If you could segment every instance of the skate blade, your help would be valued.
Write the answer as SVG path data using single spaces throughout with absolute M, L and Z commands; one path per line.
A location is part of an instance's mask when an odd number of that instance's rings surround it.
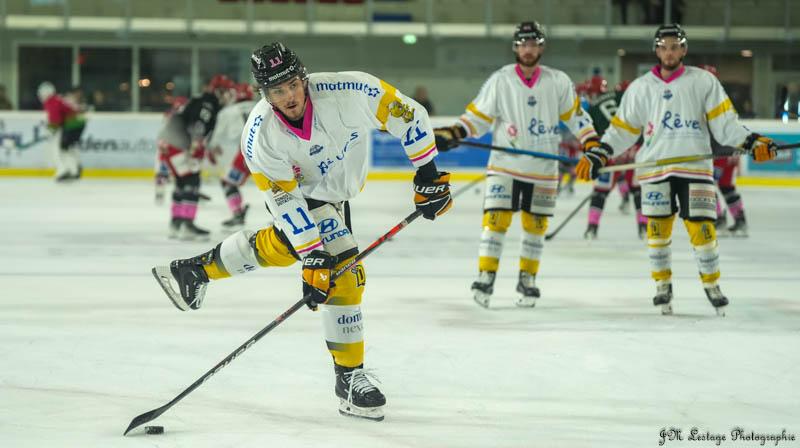
M 521 297 L 517 299 L 515 303 L 517 307 L 524 308 L 531 308 L 535 307 L 535 306 L 537 299 L 533 297 Z
M 473 300 L 480 306 L 487 309 L 489 308 L 490 300 L 490 296 L 484 294 L 479 292 L 474 292 L 473 296 Z
M 716 307 L 715 309 L 717 316 L 724 317 L 725 317 L 725 310 L 726 306 L 719 306 L 721 307 Z
M 155 266 L 151 271 L 161 287 L 168 297 L 177 308 L 182 311 L 188 311 L 189 308 L 178 293 L 174 290 L 170 282 L 172 275 L 168 266 Z
M 671 303 L 666 303 L 668 304 L 662 304 L 661 307 L 661 314 L 664 315 L 672 315 L 673 313 L 673 309 Z
M 384 417 L 383 406 L 372 408 L 362 408 L 354 405 L 345 400 L 340 398 L 339 413 L 344 416 L 365 419 L 373 421 L 383 421 Z

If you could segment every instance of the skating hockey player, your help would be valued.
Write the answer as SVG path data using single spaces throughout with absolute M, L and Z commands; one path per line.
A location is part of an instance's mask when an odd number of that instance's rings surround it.
M 684 65 L 682 61 L 688 51 L 687 36 L 679 24 L 659 26 L 654 36 L 654 50 L 659 63 L 651 71 L 635 80 L 628 89 L 600 145 L 586 151 L 577 168 L 578 175 L 585 179 L 598 177 L 598 171 L 614 153 L 614 149 L 628 148 L 641 136 L 645 141 L 636 158 L 637 162 L 647 162 L 671 157 L 711 154 L 710 134 L 723 145 L 740 147 L 750 152 L 757 162 L 774 159 L 776 146 L 771 139 L 751 132 L 741 125 L 730 100 L 716 77 L 703 69 Z M 671 233 L 676 212 L 683 219 L 693 247 L 702 283 L 709 301 L 721 316 L 728 301 L 717 284 L 720 276 L 718 248 L 714 222 L 716 218 L 716 192 L 713 183 L 712 161 L 694 162 L 638 169 L 637 175 L 641 183 L 643 214 L 648 217 L 647 236 L 652 277 L 656 282 L 656 294 L 652 302 L 666 314 L 672 314 Z
M 54 85 L 49 82 L 42 82 L 37 89 L 37 95 L 42 104 L 47 116 L 48 129 L 55 134 L 57 145 L 55 181 L 60 182 L 80 179 L 82 173 L 82 169 L 79 158 L 78 143 L 86 125 L 86 120 L 79 106 L 68 98 L 57 94 Z
M 425 218 L 432 220 L 443 214 L 452 206 L 448 173 L 438 171 L 434 162 L 437 152 L 426 109 L 384 81 L 364 72 L 318 73 L 309 75 L 296 54 L 277 41 L 257 50 L 251 55 L 252 71 L 263 96 L 251 113 L 242 134 L 241 144 L 246 162 L 258 187 L 262 190 L 275 225 L 254 233 L 245 229 L 233 234 L 208 252 L 193 258 L 176 260 L 168 267 L 155 267 L 154 273 L 174 304 L 183 311 L 201 307 L 208 282 L 270 266 L 289 266 L 301 260 L 303 295 L 309 306 L 321 310 L 327 346 L 333 357 L 336 379 L 335 394 L 341 400 L 339 409 L 342 414 L 376 420 L 383 420 L 385 397 L 370 380 L 368 371 L 363 369 L 364 357 L 363 318 L 360 305 L 366 278 L 363 264 L 359 262 L 332 283 L 331 274 L 357 255 L 358 249 L 350 223 L 349 202 L 364 186 L 368 165 L 367 144 L 373 129 L 382 129 L 399 138 L 407 156 L 417 170 L 414 179 L 414 202 Z
M 491 130 L 494 145 L 558 154 L 561 137 L 559 121 L 563 122 L 585 148 L 599 145 L 590 117 L 581 107 L 573 85 L 565 73 L 539 63 L 545 49 L 545 33 L 537 22 L 524 22 L 517 26 L 513 39 L 512 48 L 517 63 L 504 66 L 492 74 L 455 125 L 435 129 L 439 151 L 455 147 L 460 138 L 480 136 Z M 522 307 L 532 307 L 541 293 L 535 282 L 539 267 L 548 220 L 555 208 L 558 182 L 558 161 L 492 150 L 488 163 L 484 202 L 483 227 L 479 248 L 478 277 L 471 287 L 474 300 L 483 307 L 489 306 L 506 232 L 511 224 L 514 212 L 520 211 L 523 229 L 517 290 L 521 294 L 515 304 Z
M 214 156 L 218 164 L 227 168 L 226 172 L 222 178 L 221 183 L 228 207 L 232 214 L 231 218 L 221 223 L 226 230 L 239 230 L 244 224 L 248 206 L 243 203 L 240 188 L 251 175 L 245 163 L 243 154 L 240 149 L 241 134 L 250 112 L 256 104 L 252 87 L 249 83 L 240 83 L 235 86 L 235 102 L 223 108 L 218 115 L 217 122 L 208 144 L 209 149 Z
M 171 217 L 168 237 L 184 240 L 205 239 L 209 238 L 209 231 L 196 226 L 195 222 L 200 194 L 200 173 L 204 156 L 204 140 L 214 128 L 217 115 L 234 83 L 223 75 L 215 75 L 202 94 L 192 98 L 167 119 L 158 136 L 159 159 L 168 169 L 175 181 L 172 197 Z

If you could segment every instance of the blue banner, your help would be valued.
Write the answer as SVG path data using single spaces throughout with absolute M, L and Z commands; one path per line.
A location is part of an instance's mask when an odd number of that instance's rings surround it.
M 755 174 L 761 172 L 800 172 L 800 150 L 787 150 L 778 152 L 777 158 L 773 161 L 761 163 L 754 163 L 752 160 L 748 161 L 748 172 Z M 800 142 L 800 134 L 770 133 L 766 131 L 765 135 L 775 140 L 778 145 L 792 144 Z

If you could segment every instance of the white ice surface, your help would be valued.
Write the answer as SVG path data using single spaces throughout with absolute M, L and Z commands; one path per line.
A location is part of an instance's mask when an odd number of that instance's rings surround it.
M 74 185 L 55 185 L 48 179 L 0 180 L 0 447 L 518 447 L 656 447 L 660 428 L 672 426 L 726 434 L 734 426 L 768 434 L 786 429 L 800 436 L 800 299 L 798 295 L 800 190 L 742 188 L 751 230 L 750 239 L 721 240 L 722 288 L 732 301 L 725 318 L 718 318 L 704 296 L 683 225 L 677 221 L 674 232 L 675 316 L 663 317 L 651 304 L 652 286 L 644 244 L 636 238 L 633 217 L 619 214 L 617 193 L 610 196 L 598 239 L 590 245 L 582 240 L 586 209 L 546 246 L 538 282 L 544 295 L 534 310 L 514 307 L 520 218 L 509 233 L 491 310 L 480 309 L 470 298 L 469 287 L 476 273 L 481 197 L 475 190 L 457 199 L 455 209 L 434 223 L 419 219 L 367 259 L 367 287 L 364 300 L 368 367 L 377 368 L 388 402 L 385 421 L 375 424 L 338 415 L 331 363 L 316 314 L 303 309 L 153 423 L 167 427 L 163 436 L 121 435 L 133 417 L 169 401 L 300 297 L 298 267 L 266 270 L 211 284 L 203 310 L 183 313 L 174 308 L 149 274 L 151 266 L 205 251 L 222 238 L 219 224 L 228 214 L 216 182 L 203 188 L 214 199 L 201 207 L 197 223 L 216 231 L 211 243 L 180 243 L 166 240 L 167 205 L 155 207 L 150 182 L 86 180 Z M 413 210 L 408 182 L 371 183 L 352 204 L 356 239 L 365 247 Z M 244 192 L 252 229 L 266 222 L 258 191 L 248 186 Z M 560 199 L 552 230 L 589 190 L 581 185 L 575 197 Z M 779 446 L 800 446 L 800 440 Z

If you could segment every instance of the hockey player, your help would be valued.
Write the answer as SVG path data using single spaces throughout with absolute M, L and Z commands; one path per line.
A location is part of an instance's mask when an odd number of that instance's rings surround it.
M 734 224 L 728 229 L 726 215 L 719 201 L 717 203 L 717 215 L 716 226 L 721 236 L 747 237 L 748 235 L 744 207 L 741 196 L 736 189 L 735 180 L 736 172 L 739 166 L 740 161 L 739 156 L 730 156 L 732 157 L 718 158 L 714 160 L 714 178 L 727 206 L 727 210 L 734 220 Z
M 221 182 L 228 206 L 233 216 L 222 223 L 227 230 L 236 230 L 243 226 L 248 207 L 243 203 L 239 187 L 250 177 L 250 172 L 245 163 L 243 155 L 239 147 L 243 128 L 250 112 L 256 104 L 252 87 L 247 83 L 240 83 L 235 85 L 235 103 L 229 105 L 222 109 L 218 116 L 215 128 L 209 139 L 208 147 L 220 165 L 229 167 Z
M 37 95 L 47 115 L 48 128 L 56 135 L 57 145 L 55 181 L 60 182 L 80 179 L 82 172 L 77 145 L 86 125 L 86 120 L 78 105 L 68 99 L 57 94 L 54 85 L 49 82 L 44 82 L 37 88 Z
M 605 165 L 616 149 L 627 148 L 642 136 L 645 141 L 636 158 L 637 162 L 655 161 L 669 157 L 711 154 L 709 132 L 722 144 L 745 148 L 757 162 L 774 159 L 776 146 L 771 139 L 751 132 L 739 123 L 731 102 L 718 80 L 711 73 L 696 67 L 684 66 L 683 61 L 688 49 L 686 34 L 679 24 L 659 26 L 654 36 L 654 50 L 659 63 L 651 71 L 635 80 L 628 89 L 600 145 L 586 151 L 577 168 L 580 178 L 596 178 L 601 167 Z M 716 216 L 716 199 L 711 160 L 668 165 L 636 170 L 641 183 L 643 214 L 648 217 L 647 235 L 652 276 L 656 283 L 656 294 L 652 303 L 661 308 L 663 314 L 672 314 L 671 232 L 676 212 L 683 219 L 693 247 L 702 283 L 709 301 L 720 315 L 724 315 L 724 307 L 729 303 L 717 284 L 720 275 L 718 249 L 714 220 Z
M 565 73 L 538 63 L 545 50 L 545 33 L 537 22 L 523 22 L 516 27 L 512 47 L 517 63 L 504 66 L 492 74 L 455 125 L 436 129 L 437 148 L 446 150 L 456 146 L 460 138 L 480 136 L 491 130 L 493 134 L 493 145 L 510 146 L 557 154 L 561 138 L 558 121 L 563 121 L 585 148 L 599 145 L 590 117 L 582 109 L 573 84 Z M 523 229 L 517 290 L 521 295 L 515 303 L 522 307 L 532 307 L 541 293 L 535 282 L 539 267 L 548 220 L 555 208 L 558 180 L 558 161 L 493 151 L 488 162 L 484 203 L 483 230 L 479 247 L 478 278 L 471 286 L 474 300 L 483 307 L 489 306 L 506 232 L 511 223 L 514 212 L 520 211 Z
M 384 81 L 363 72 L 317 73 L 309 75 L 296 54 L 278 41 L 257 50 L 251 55 L 252 71 L 263 97 L 251 112 L 241 137 L 242 152 L 256 184 L 262 192 L 275 224 L 254 233 L 245 229 L 233 234 L 207 253 L 192 258 L 173 261 L 169 267 L 155 267 L 154 273 L 174 304 L 182 310 L 197 309 L 201 306 L 208 282 L 253 271 L 258 267 L 289 266 L 298 260 L 302 262 L 303 297 L 311 308 L 320 308 L 327 346 L 333 358 L 336 377 L 335 395 L 340 398 L 340 413 L 375 420 L 383 420 L 385 397 L 371 381 L 363 367 L 364 358 L 363 319 L 360 306 L 366 277 L 363 263 L 356 264 L 332 283 L 331 274 L 357 255 L 358 249 L 350 224 L 349 201 L 361 190 L 366 180 L 368 164 L 368 139 L 374 129 L 385 130 L 399 138 L 410 161 L 417 170 L 414 179 L 414 202 L 425 218 L 432 220 L 446 212 L 452 205 L 449 187 L 449 174 L 437 170 L 434 159 L 438 153 L 427 113 L 424 108 Z
M 161 130 L 158 137 L 159 160 L 164 163 L 175 180 L 175 186 L 172 197 L 171 218 L 168 237 L 186 240 L 209 238 L 209 231 L 197 227 L 194 223 L 199 199 L 200 175 L 204 154 L 203 139 L 207 137 L 214 127 L 217 115 L 233 82 L 223 75 L 216 75 L 210 82 L 202 94 L 192 98 L 168 118 Z
M 641 200 L 639 184 L 634 178 L 633 173 L 630 169 L 629 171 L 602 174 L 595 180 L 588 215 L 588 225 L 583 237 L 590 240 L 596 239 L 598 229 L 608 195 L 616 185 L 623 199 L 619 209 L 625 212 L 630 200 L 629 197 L 633 195 L 636 212 L 636 218 L 639 238 L 643 240 L 646 235 L 646 219 L 641 213 Z M 595 76 L 588 83 L 589 106 L 588 112 L 591 117 L 596 131 L 601 135 L 606 131 L 624 93 L 624 84 L 620 83 L 613 92 L 608 90 L 606 80 L 599 76 Z M 638 141 L 634 146 L 615 159 L 614 163 L 618 164 L 632 162 L 639 145 Z

